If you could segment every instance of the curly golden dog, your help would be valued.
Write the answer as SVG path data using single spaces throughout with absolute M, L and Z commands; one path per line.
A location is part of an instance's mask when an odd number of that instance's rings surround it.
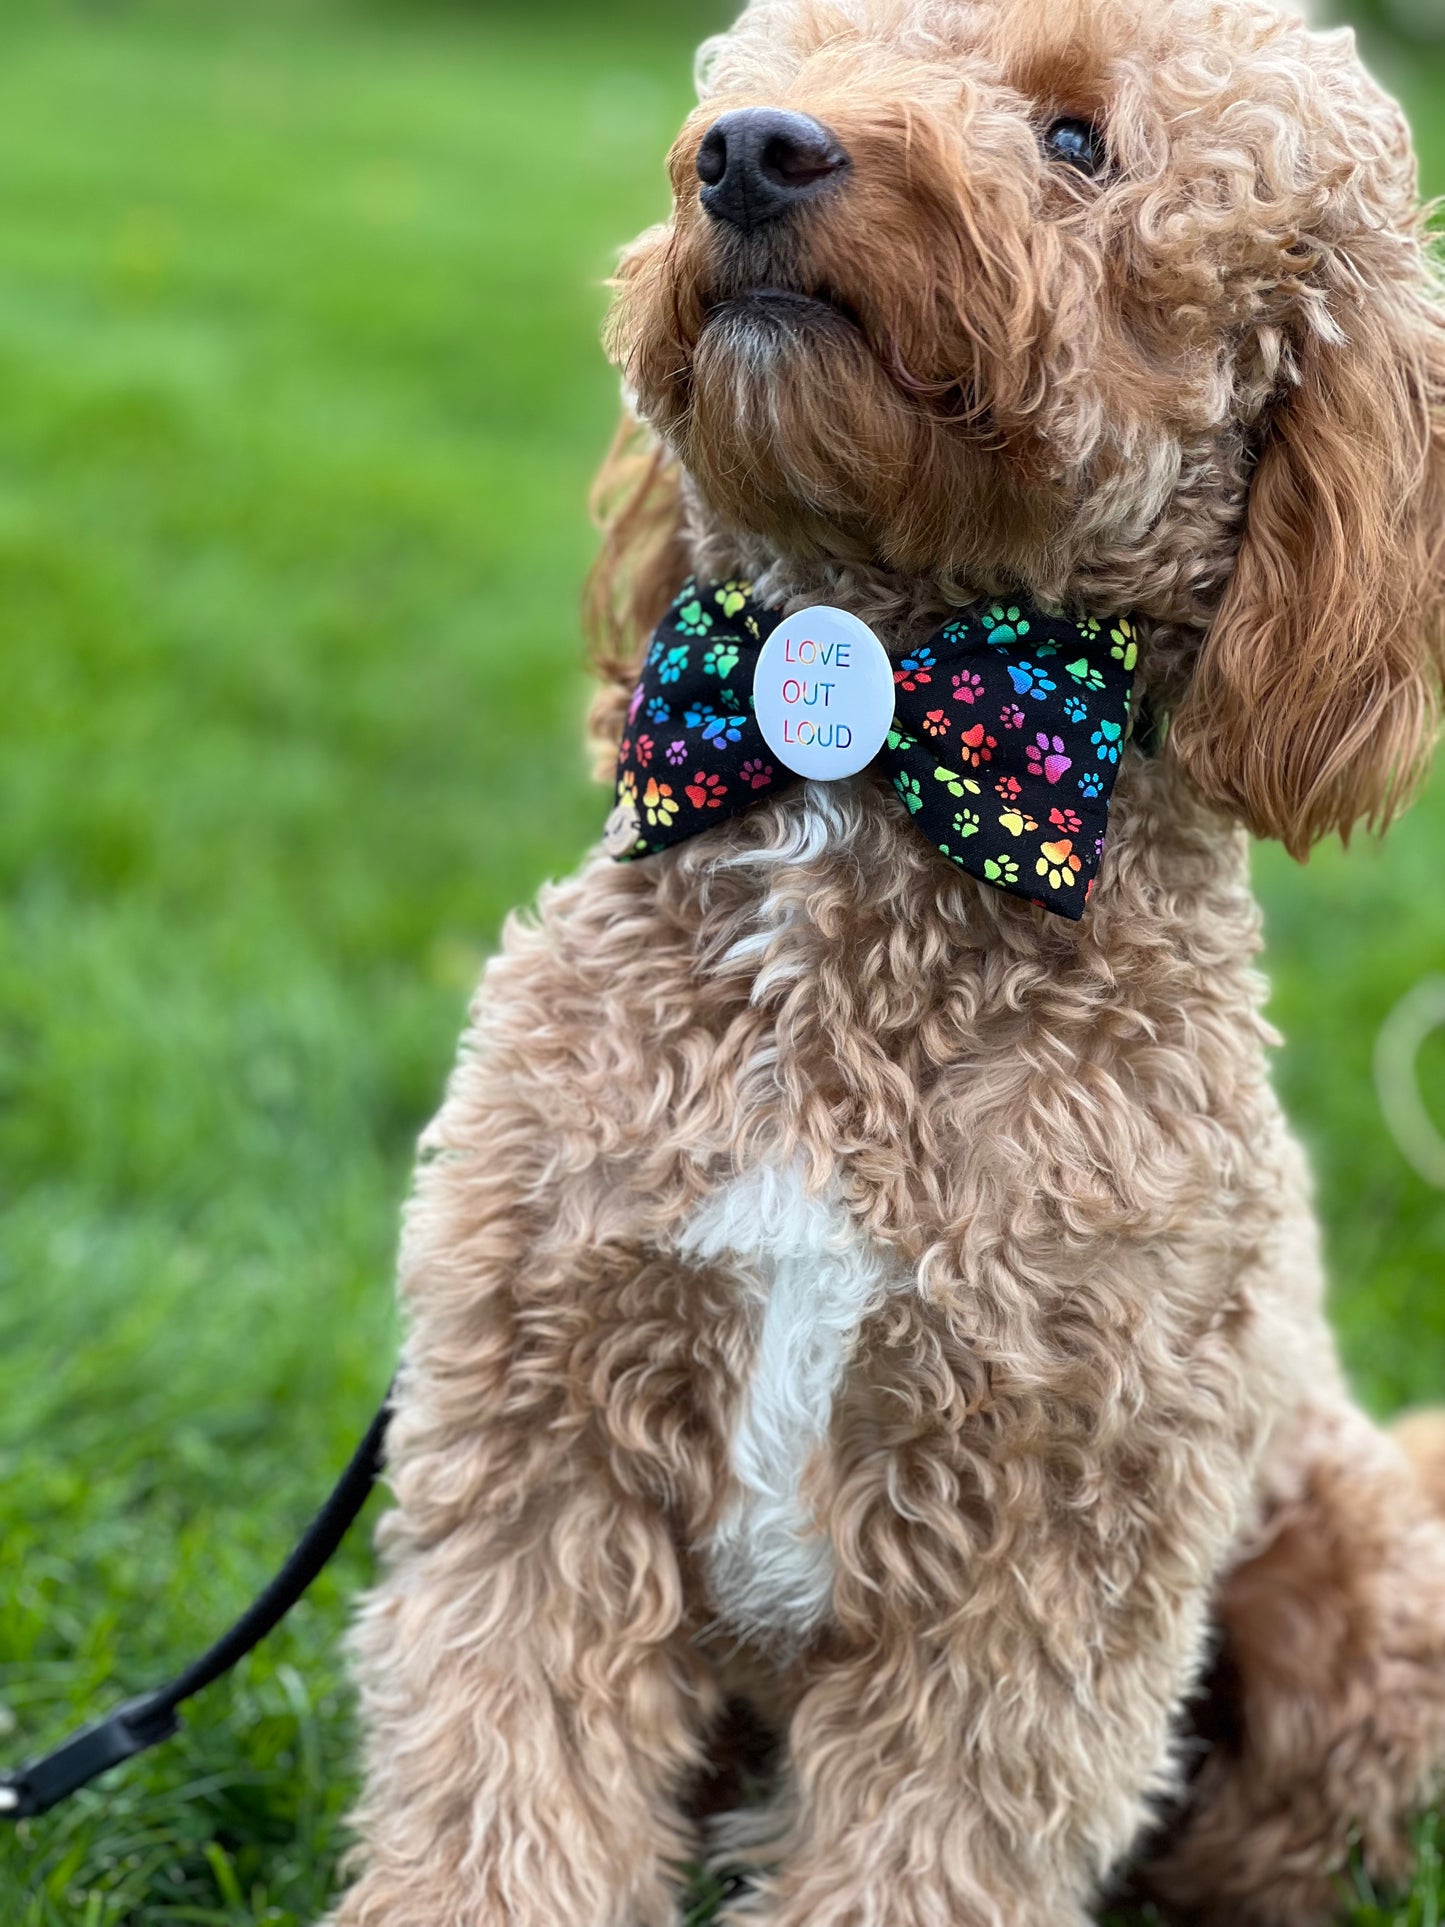
M 603 848 L 512 925 L 486 974 L 445 1108 L 425 1140 L 402 1264 L 409 1331 L 391 1447 L 383 1574 L 357 1632 L 367 1760 L 355 1883 L 334 1916 L 345 1927 L 657 1927 L 676 1918 L 686 1865 L 715 1850 L 750 1869 L 729 1905 L 769 1927 L 1081 1927 L 1126 1879 L 1173 1918 L 1308 1927 L 1334 1919 L 1350 1854 L 1385 1881 L 1407 1869 L 1411 1821 L 1445 1764 L 1445 1453 L 1429 1426 L 1392 1440 L 1351 1402 L 1327 1324 L 1307 1173 L 1271 1088 L 1247 832 L 1289 847 L 1389 821 L 1417 785 L 1433 739 L 1445 599 L 1445 329 L 1405 123 L 1338 34 L 1255 0 L 758 0 L 700 58 L 700 104 L 672 150 L 673 216 L 624 255 L 609 336 L 629 414 L 601 487 L 605 542 L 594 591 L 601 743 L 615 756 L 653 627 L 688 594 L 781 613 L 825 604 L 863 619 L 898 665 L 958 609 L 1066 611 L 1082 636 L 1127 609 L 1135 692 L 1096 887 L 1077 921 L 960 866 L 880 773 L 784 783 L 667 849 L 618 863 Z M 699 1780 L 737 1703 L 777 1739 L 776 1765 L 742 1812 L 700 1819 Z M 958 792 L 989 802 L 982 763 Z

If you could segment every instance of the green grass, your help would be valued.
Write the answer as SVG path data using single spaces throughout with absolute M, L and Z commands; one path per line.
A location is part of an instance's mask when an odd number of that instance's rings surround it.
M 474 974 L 505 910 L 570 863 L 599 820 L 577 745 L 584 694 L 573 608 L 591 542 L 581 502 L 615 410 L 615 385 L 593 345 L 612 245 L 664 208 L 660 152 L 686 100 L 688 10 L 625 14 L 236 0 L 66 9 L 10 0 L 0 29 L 0 1183 L 0 1754 L 22 1752 L 193 1654 L 269 1574 L 380 1396 L 396 1345 L 388 1274 L 414 1134 L 438 1100 Z M 335 1643 L 367 1562 L 361 1534 L 279 1637 L 197 1707 L 184 1739 L 0 1845 L 3 1927 L 311 1921 L 326 1903 L 352 1738 Z M 1400 994 L 1445 964 L 1444 784 L 1381 854 L 1323 855 L 1304 873 L 1263 854 L 1284 1094 L 1316 1154 L 1350 1362 L 1374 1407 L 1445 1395 L 1445 1197 L 1412 1177 L 1382 1128 L 1369 1081 L 1374 1033 Z M 1412 1911 L 1366 1895 L 1358 1922 L 1435 1922 L 1439 1856 L 1430 1857 Z M 1432 1050 L 1427 1074 L 1445 1098 L 1445 1047 Z M 1408 78 L 1423 108 L 1432 71 L 1418 60 Z

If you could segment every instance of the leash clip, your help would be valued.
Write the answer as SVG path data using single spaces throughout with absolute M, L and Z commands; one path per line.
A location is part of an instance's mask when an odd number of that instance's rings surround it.
M 182 1726 L 176 1709 L 233 1668 L 284 1618 L 327 1564 L 361 1510 L 382 1470 L 384 1441 L 391 1412 L 389 1393 L 339 1480 L 279 1573 L 232 1627 L 171 1683 L 123 1703 L 111 1715 L 73 1735 L 47 1754 L 12 1773 L 0 1772 L 0 1822 L 31 1819 L 43 1814 L 100 1775 L 171 1738 Z
M 168 1739 L 180 1729 L 180 1719 L 166 1697 L 150 1694 L 126 1702 L 106 1718 L 82 1730 L 48 1754 L 11 1774 L 0 1774 L 0 1820 L 18 1821 L 40 1816 L 99 1775 Z

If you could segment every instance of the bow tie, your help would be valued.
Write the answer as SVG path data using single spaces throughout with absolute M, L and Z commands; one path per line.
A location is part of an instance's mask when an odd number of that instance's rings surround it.
M 1137 645 L 1130 620 L 1051 615 L 1022 602 L 978 603 L 955 611 L 926 644 L 891 662 L 861 625 L 851 624 L 883 665 L 885 738 L 869 766 L 889 778 L 919 832 L 973 877 L 1075 921 L 1081 918 L 1099 869 L 1113 785 L 1129 730 Z M 799 780 L 794 764 L 808 759 L 784 745 L 853 732 L 822 720 L 837 685 L 794 668 L 785 699 L 813 707 L 776 723 L 771 695 L 761 724 L 753 686 L 765 644 L 786 618 L 754 601 L 750 583 L 687 582 L 652 638 L 628 712 L 605 846 L 619 861 L 650 856 L 711 827 Z M 787 619 L 788 660 L 817 668 L 834 645 L 792 640 L 808 630 L 802 616 Z M 802 615 L 852 622 L 822 609 Z M 888 720 L 887 669 L 892 671 L 892 712 Z

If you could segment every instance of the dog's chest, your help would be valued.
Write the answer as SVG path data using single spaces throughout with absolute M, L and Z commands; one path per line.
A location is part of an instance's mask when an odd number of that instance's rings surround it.
M 694 1259 L 730 1271 L 748 1308 L 753 1341 L 749 1368 L 736 1401 L 730 1449 L 731 1492 L 705 1552 L 716 1615 L 727 1627 L 778 1647 L 800 1644 L 828 1613 L 834 1577 L 834 1552 L 818 1502 L 833 1418 L 857 1352 L 861 1328 L 888 1294 L 912 1284 L 895 1255 L 866 1238 L 835 1195 L 806 1184 L 801 1160 L 754 1165 L 718 1187 L 683 1230 L 682 1247 Z M 832 948 L 811 912 L 829 870 L 867 829 L 871 807 L 864 785 L 809 783 L 779 801 L 774 841 L 748 859 L 756 894 L 733 930 L 728 962 L 747 976 L 754 1006 L 784 1001 L 801 985 L 814 1000 Z M 735 1090 L 742 1136 L 759 1109 L 771 1120 L 779 1103 L 773 1035 L 753 1062 L 741 1066 Z
M 833 1412 L 864 1322 L 888 1293 L 910 1282 L 891 1258 L 865 1238 L 837 1201 L 808 1192 L 799 1166 L 762 1166 L 732 1180 L 705 1202 L 686 1229 L 683 1248 L 696 1259 L 730 1268 L 750 1300 L 755 1340 L 750 1374 L 741 1394 L 731 1444 L 732 1493 L 705 1553 L 718 1616 L 736 1630 L 777 1644 L 801 1641 L 827 1614 L 833 1579 L 833 1549 L 812 1491 L 817 1460 L 827 1447 Z

